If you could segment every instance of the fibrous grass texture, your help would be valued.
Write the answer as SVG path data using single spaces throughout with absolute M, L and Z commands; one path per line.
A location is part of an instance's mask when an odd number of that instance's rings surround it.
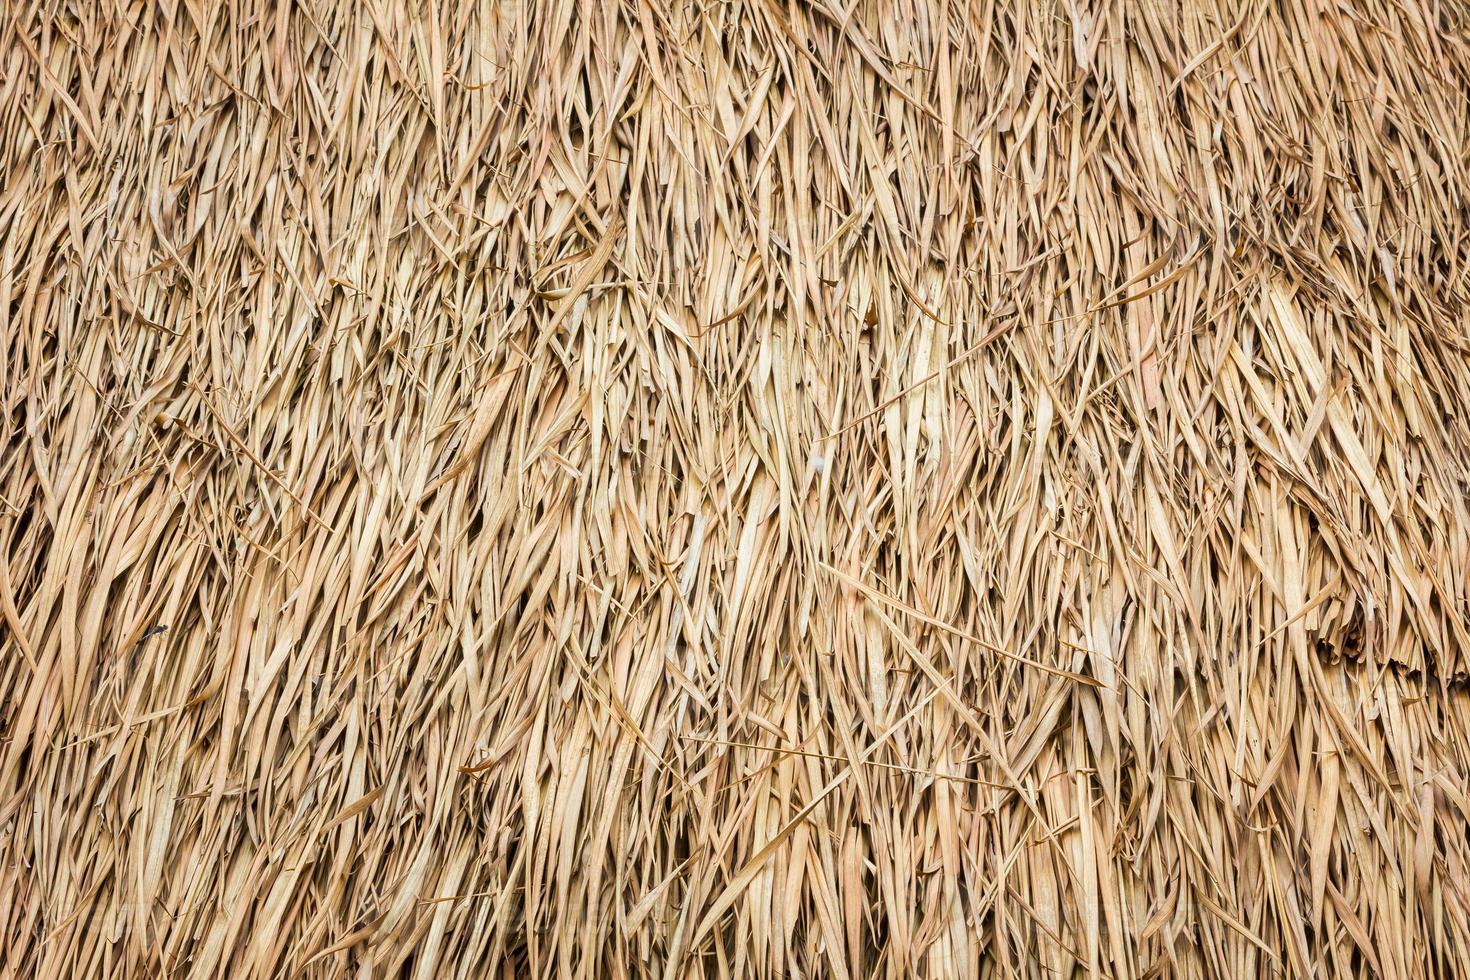
M 13 978 L 1429 977 L 1470 975 L 1470 605 L 1470 211 L 1470 14 L 1440 0 L 1110 2 L 1002 0 L 422 0 L 12 0 L 0 25 L 0 646 L 0 969 Z

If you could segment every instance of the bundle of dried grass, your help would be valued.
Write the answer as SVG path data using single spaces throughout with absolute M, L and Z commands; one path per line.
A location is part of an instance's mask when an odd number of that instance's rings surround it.
M 0 967 L 14 977 L 1427 977 L 1470 964 L 1470 709 L 1456 682 L 1470 670 L 1470 358 L 1464 323 L 1470 291 L 1470 19 L 1450 0 L 872 3 L 504 0 L 15 3 L 0 28 L 0 360 L 7 434 L 0 466 Z

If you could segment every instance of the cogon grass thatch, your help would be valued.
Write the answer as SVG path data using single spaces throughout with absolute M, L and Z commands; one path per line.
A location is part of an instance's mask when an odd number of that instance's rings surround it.
M 1421 977 L 1465 975 L 1470 958 L 1470 711 L 1458 684 L 1470 669 L 1470 358 L 1467 353 L 1470 18 L 1453 2 L 754 2 L 34 2 L 18 0 L 0 26 L 0 360 L 7 439 L 0 465 L 0 969 L 12 977 Z

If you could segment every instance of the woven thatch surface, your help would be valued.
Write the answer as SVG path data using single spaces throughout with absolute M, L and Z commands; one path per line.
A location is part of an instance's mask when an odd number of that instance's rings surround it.
M 1470 19 L 1457 2 L 938 3 L 430 0 L 17 3 L 0 26 L 0 362 L 7 432 L 0 468 L 0 969 L 15 977 L 1335 976 L 1448 976 L 1470 961 L 1470 711 L 1456 681 L 1470 666 L 1470 359 L 1467 354 Z

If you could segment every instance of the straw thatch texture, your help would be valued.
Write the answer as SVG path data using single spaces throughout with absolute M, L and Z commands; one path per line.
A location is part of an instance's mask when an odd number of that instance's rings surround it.
M 1394 977 L 1470 974 L 1470 633 L 1470 213 L 1470 15 L 1442 0 L 1108 2 L 751 0 L 235 0 L 16 0 L 0 25 L 0 354 L 5 432 L 0 489 L 0 970 L 12 977 Z

